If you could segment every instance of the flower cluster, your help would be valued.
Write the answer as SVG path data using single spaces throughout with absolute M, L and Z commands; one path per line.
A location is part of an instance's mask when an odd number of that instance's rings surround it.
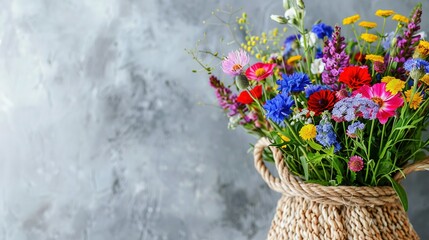
M 239 49 L 226 55 L 221 62 L 222 69 L 240 91 L 236 95 L 215 77 L 211 77 L 210 82 L 215 89 L 219 104 L 230 117 L 238 116 L 240 124 L 253 134 L 270 139 L 276 146 L 280 146 L 290 169 L 304 180 L 330 185 L 387 185 L 394 181 L 392 177 L 411 161 L 417 161 L 416 156 L 429 145 L 429 141 L 424 140 L 421 133 L 429 120 L 429 42 L 420 39 L 419 31 L 422 18 L 422 5 L 417 5 L 409 19 L 390 10 L 378 10 L 374 14 L 382 19 L 381 23 L 374 21 L 361 21 L 358 14 L 343 19 L 343 25 L 350 28 L 356 36 L 350 40 L 341 35 L 341 26 L 332 27 L 321 21 L 307 29 L 303 18 L 306 9 L 293 0 L 285 0 L 287 8 L 284 15 L 273 15 L 271 19 L 294 28 L 298 32 L 279 40 L 272 40 L 278 43 L 278 48 L 264 51 L 265 58 L 256 55 L 254 64 L 246 49 L 252 41 L 262 41 L 252 34 L 248 43 L 241 44 L 245 49 Z M 395 31 L 385 32 L 385 24 L 390 19 L 397 22 Z M 247 22 L 247 15 L 239 20 L 240 27 Z

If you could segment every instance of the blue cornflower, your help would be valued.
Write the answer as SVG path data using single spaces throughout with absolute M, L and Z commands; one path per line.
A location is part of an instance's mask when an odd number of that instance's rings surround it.
M 296 35 L 292 35 L 286 38 L 284 42 L 284 51 L 283 55 L 288 55 L 293 50 L 294 46 L 295 43 L 298 47 L 297 42 L 301 37 L 301 35 L 299 34 Z
M 264 106 L 264 108 L 267 112 L 266 114 L 268 118 L 269 118 L 278 124 L 281 124 L 284 120 L 284 119 L 289 117 L 289 116 L 292 112 L 291 108 L 294 104 L 294 99 L 293 101 L 292 97 L 282 93 L 276 96 L 272 99 L 267 101 Z
M 357 94 L 356 96 L 348 97 L 342 99 L 335 104 L 332 113 L 332 119 L 337 122 L 347 121 L 348 122 L 355 120 L 359 115 L 365 119 L 369 119 L 371 120 L 376 118 L 379 108 L 378 104 L 371 100 L 366 98 L 362 98 L 361 94 Z
M 318 59 L 323 57 L 323 52 L 321 48 L 316 48 L 315 59 Z
M 394 36 L 395 36 L 395 31 L 394 33 L 393 31 L 389 33 L 382 41 L 382 45 L 384 50 L 388 51 L 390 48 L 391 43 Z
M 404 67 L 407 71 L 420 70 L 428 71 L 426 70 L 429 66 L 429 62 L 426 61 L 418 58 L 414 59 L 410 59 L 408 60 L 404 63 Z
M 283 72 L 282 77 L 282 79 L 278 80 L 277 83 L 279 86 L 278 91 L 279 89 L 282 93 L 299 92 L 304 91 L 305 87 L 310 84 L 311 84 L 311 82 L 309 78 L 306 74 L 297 72 L 290 75 L 284 74 Z
M 319 125 L 316 126 L 317 135 L 316 136 L 316 141 L 325 147 L 329 147 L 334 146 L 335 152 L 340 150 L 342 148 L 337 140 L 336 135 L 334 131 L 333 126 L 329 121 L 322 120 Z
M 350 137 L 355 138 L 356 136 L 357 131 L 363 130 L 365 126 L 366 125 L 360 122 L 361 121 L 357 121 L 348 126 L 346 134 Z
M 307 85 L 304 90 L 306 97 L 307 98 L 315 92 L 317 92 L 321 90 L 331 90 L 331 88 L 330 87 L 326 85 L 322 85 L 318 84 L 319 85 Z
M 329 39 L 332 37 L 333 29 L 332 27 L 323 23 L 321 23 L 313 25 L 312 30 L 312 32 L 316 34 L 317 35 L 319 39 L 323 39 L 326 35 Z

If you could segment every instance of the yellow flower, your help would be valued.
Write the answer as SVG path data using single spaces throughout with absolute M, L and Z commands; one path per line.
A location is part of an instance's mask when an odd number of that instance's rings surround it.
M 392 10 L 377 10 L 375 14 L 376 16 L 383 17 L 385 18 L 390 16 L 396 13 Z
M 429 54 L 429 42 L 422 40 L 421 40 L 418 45 L 416 50 L 422 55 L 422 58 L 424 58 L 428 56 Z
M 373 22 L 365 21 L 363 21 L 359 23 L 359 26 L 363 27 L 367 29 L 371 29 L 377 27 L 377 23 Z
M 397 79 L 394 77 L 390 76 L 386 76 L 382 78 L 381 81 L 382 82 L 388 83 L 392 80 Z
M 391 92 L 392 94 L 396 94 L 401 91 L 402 91 L 405 86 L 405 81 L 403 81 L 399 79 L 392 79 L 386 86 L 386 90 Z
M 415 110 L 417 109 L 423 100 L 422 94 L 418 92 L 414 93 L 414 96 L 412 93 L 412 89 L 410 89 L 405 92 L 406 100 L 409 104 L 409 107 Z
M 392 18 L 392 20 L 393 20 L 403 23 L 408 24 L 409 20 L 407 17 L 399 14 L 395 14 Z
M 429 74 L 425 74 L 420 80 L 421 81 L 427 85 L 429 85 Z
M 362 35 L 361 33 L 361 38 L 365 41 L 370 43 L 375 42 L 378 38 L 378 36 L 373 34 L 367 33 L 363 33 Z
M 347 25 L 352 24 L 354 23 L 360 19 L 360 15 L 358 14 L 351 16 L 343 19 L 343 25 Z
M 311 124 L 306 124 L 308 125 L 303 126 L 300 131 L 299 134 L 303 140 L 310 140 L 315 138 L 317 133 L 315 125 Z
M 302 59 L 302 56 L 298 55 L 294 56 L 290 56 L 292 57 L 288 58 L 287 63 L 289 65 L 291 65 Z
M 375 62 L 379 62 L 384 63 L 384 57 L 379 55 L 367 54 L 369 55 L 366 55 L 365 59 L 368 60 Z

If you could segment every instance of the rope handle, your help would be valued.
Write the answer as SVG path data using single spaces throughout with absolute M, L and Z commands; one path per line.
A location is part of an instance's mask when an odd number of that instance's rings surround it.
M 398 182 L 402 180 L 409 174 L 413 172 L 422 171 L 429 171 L 429 158 L 427 158 L 425 159 L 409 165 L 405 167 L 402 171 L 399 172 L 394 176 L 394 180 Z
M 272 175 L 270 171 L 266 166 L 263 160 L 263 153 L 266 147 L 267 147 L 271 144 L 267 138 L 260 138 L 254 147 L 254 164 L 256 169 L 260 174 L 263 179 L 268 185 L 269 187 L 275 191 L 282 193 L 282 186 L 281 179 Z M 277 167 L 278 163 L 278 159 L 274 157 L 274 159 L 276 167 Z M 273 150 L 271 147 L 269 149 Z

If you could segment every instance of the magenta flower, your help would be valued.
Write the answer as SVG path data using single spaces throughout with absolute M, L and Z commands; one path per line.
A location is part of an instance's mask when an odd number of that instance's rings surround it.
M 267 78 L 268 77 L 273 73 L 273 70 L 276 65 L 274 64 L 263 63 L 259 62 L 260 63 L 257 63 L 248 68 L 245 73 L 246 77 L 250 80 L 255 80 L 260 81 Z
M 396 109 L 402 106 L 404 102 L 399 93 L 395 95 L 386 90 L 386 83 L 382 82 L 384 83 L 379 83 L 375 84 L 371 87 L 365 85 L 353 92 L 353 96 L 359 93 L 362 94 L 362 97 L 370 99 L 379 105 L 379 109 L 377 113 L 377 118 L 381 124 L 385 124 L 391 116 L 395 116 L 396 112 Z
M 359 156 L 355 155 L 355 156 L 350 157 L 348 164 L 349 169 L 354 172 L 358 172 L 362 170 L 364 167 L 364 163 L 363 159 Z
M 227 57 L 222 61 L 222 70 L 227 74 L 233 77 L 240 75 L 243 71 L 243 67 L 249 63 L 249 57 L 246 52 L 242 49 L 241 49 L 229 53 Z

